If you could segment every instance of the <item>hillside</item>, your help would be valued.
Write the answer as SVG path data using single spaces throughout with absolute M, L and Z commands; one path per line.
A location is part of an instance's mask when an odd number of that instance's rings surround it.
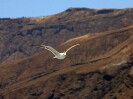
M 40 17 L 36 18 L 18 18 L 14 19 L 6 18 L 0 19 L 0 42 L 1 40 L 0 49 L 0 59 L 1 63 L 13 63 L 14 61 L 21 60 L 21 59 L 39 52 L 42 52 L 43 50 L 34 47 L 28 46 L 31 44 L 44 44 L 56 47 L 66 41 L 72 38 L 83 35 L 87 34 L 91 34 L 108 31 L 111 30 L 123 28 L 133 24 L 133 19 L 132 21 L 133 14 L 133 10 L 132 8 L 128 9 L 99 9 L 79 8 L 70 8 L 65 11 L 57 14 L 56 15 Z
M 79 43 L 80 45 L 69 52 L 66 59 L 62 60 L 57 60 L 52 58 L 53 55 L 49 52 L 45 50 L 45 51 L 39 53 L 19 61 L 17 61 L 13 64 L 4 64 L 0 66 L 0 98 L 3 99 L 61 99 L 117 99 L 132 99 L 133 95 L 132 96 L 133 88 L 133 75 L 132 71 L 133 65 L 133 25 L 131 25 L 126 27 L 103 32 L 99 32 L 94 34 L 86 34 L 82 36 L 73 38 L 67 41 L 56 47 L 57 50 L 62 51 L 66 49 L 72 45 Z

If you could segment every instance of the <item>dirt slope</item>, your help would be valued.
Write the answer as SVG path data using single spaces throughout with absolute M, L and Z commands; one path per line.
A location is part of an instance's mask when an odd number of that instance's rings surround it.
M 77 43 L 81 45 L 69 51 L 67 58 L 64 60 L 57 60 L 51 58 L 53 55 L 47 51 L 45 51 L 15 63 L 16 64 L 4 65 L 0 65 L 0 86 L 1 84 L 0 90 L 1 98 L 4 99 L 50 99 L 101 99 L 132 99 L 133 95 L 132 96 L 133 88 L 132 90 L 133 84 L 133 79 L 132 81 L 133 76 L 131 72 L 132 71 L 133 61 L 133 25 L 120 29 L 115 30 L 106 32 L 97 33 L 94 35 L 89 34 L 76 38 L 74 38 L 57 47 L 58 51 L 62 51 L 70 46 Z
M 41 43 L 48 45 L 55 46 L 59 45 L 68 40 L 77 36 L 79 36 L 90 33 L 94 33 L 106 31 L 108 30 L 119 29 L 130 25 L 133 24 L 132 18 L 133 16 L 133 9 L 102 9 L 96 10 L 98 9 L 80 8 L 70 8 L 63 12 L 56 14 L 57 15 L 48 16 L 33 18 L 18 18 L 14 19 L 6 18 L 0 19 L 0 42 L 1 40 L 0 49 L 0 58 L 1 62 L 5 61 L 4 63 L 10 62 L 10 63 L 27 56 L 34 55 L 32 54 L 42 51 L 44 51 L 30 46 L 28 45 L 32 44 L 43 44 Z

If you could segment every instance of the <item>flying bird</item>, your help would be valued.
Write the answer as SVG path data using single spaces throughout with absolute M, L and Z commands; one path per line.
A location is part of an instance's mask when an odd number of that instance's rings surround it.
M 63 59 L 68 55 L 66 55 L 69 50 L 81 44 L 76 44 L 72 46 L 65 51 L 61 53 L 56 50 L 50 46 L 40 45 L 30 45 L 32 46 L 41 47 L 39 48 L 44 48 L 49 51 L 53 53 L 54 55 L 53 59 L 54 58 L 59 59 Z

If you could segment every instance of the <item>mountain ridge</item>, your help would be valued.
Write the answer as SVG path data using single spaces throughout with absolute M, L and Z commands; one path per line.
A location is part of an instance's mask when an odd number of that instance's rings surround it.
M 96 9 L 98 10 L 85 8 L 86 9 L 78 8 L 70 8 L 63 12 L 54 15 L 43 17 L 45 18 L 22 18 L 10 19 L 8 18 L 4 19 L 0 19 L 0 25 L 1 43 L 0 58 L 1 62 L 8 60 L 8 56 L 11 60 L 13 59 L 9 57 L 11 56 L 12 58 L 15 52 L 20 53 L 16 59 L 24 56 L 28 56 L 32 55 L 41 51 L 43 51 L 35 48 L 32 48 L 28 45 L 33 44 L 43 44 L 41 43 L 55 47 L 68 40 L 69 39 L 86 34 L 91 33 L 103 32 L 108 30 L 119 29 L 123 27 L 128 27 L 126 26 L 132 25 L 132 9 L 117 9 L 111 10 L 113 9 Z M 105 12 L 108 10 L 113 12 L 110 13 L 98 14 L 97 15 L 97 11 L 103 11 L 105 10 Z M 40 21 L 38 23 L 37 19 L 38 20 Z M 117 22 L 117 24 L 114 23 Z
M 2 35 L 0 39 L 2 42 L 0 46 L 1 47 L 0 54 L 1 60 L 6 63 L 0 64 L 0 98 L 3 99 L 64 99 L 100 99 L 132 99 L 133 83 L 133 44 L 133 26 L 132 19 L 133 15 L 132 13 L 133 9 L 100 9 L 74 8 L 70 8 L 63 12 L 50 16 L 38 19 L 39 18 L 26 18 L 14 19 L 12 20 L 8 19 L 0 20 L 0 34 Z M 34 44 L 42 44 L 42 42 L 47 45 L 52 46 L 57 50 L 61 52 L 75 44 L 81 44 L 74 48 L 68 53 L 66 58 L 62 60 L 53 59 L 53 54 L 46 50 L 41 50 L 38 48 L 29 46 L 27 45 Z M 26 55 L 22 59 L 20 54 Z
M 123 54 L 123 49 L 121 49 L 121 47 L 119 47 L 120 44 L 122 44 L 122 46 L 124 46 L 124 49 L 126 49 L 126 46 L 128 46 L 127 44 L 130 42 L 132 44 L 132 38 L 131 38 L 132 36 L 133 35 L 132 32 L 133 27 L 132 26 L 120 30 L 112 31 L 111 32 L 105 32 L 99 36 L 99 33 L 97 37 L 101 38 L 100 41 L 98 45 L 101 43 L 101 46 L 102 46 L 102 42 L 103 39 L 102 38 L 108 38 L 109 39 L 111 35 L 113 37 L 113 34 L 115 37 L 113 38 L 115 40 L 116 39 L 117 40 L 118 38 L 123 39 L 119 37 L 120 36 L 123 37 L 125 35 L 129 36 L 124 41 L 123 40 L 121 40 L 121 43 L 120 43 L 117 45 L 115 44 L 116 47 L 113 48 L 118 50 L 120 49 L 120 51 L 116 51 L 116 53 L 118 53 L 118 57 L 117 54 L 116 54 L 112 56 L 111 54 L 111 57 L 114 57 L 114 59 L 113 58 L 102 58 L 104 55 L 99 54 L 101 58 L 98 59 L 94 57 L 94 60 L 93 60 L 93 57 L 91 58 L 92 60 L 90 60 L 90 63 L 86 63 L 86 61 L 80 61 L 81 60 L 75 59 L 74 57 L 71 56 L 71 57 L 69 56 L 71 53 L 73 53 L 73 55 L 75 55 L 78 52 L 76 50 L 80 51 L 82 47 L 82 50 L 84 50 L 84 46 L 85 46 L 85 44 L 89 45 L 89 42 L 94 42 L 93 39 L 90 39 L 91 40 L 85 41 L 81 43 L 80 48 L 76 48 L 72 50 L 72 52 L 69 53 L 68 58 L 65 59 L 64 61 L 53 60 L 53 59 L 51 59 L 51 54 L 49 53 L 49 55 L 48 54 L 46 51 L 34 56 L 35 58 L 30 59 L 30 58 L 28 60 L 26 59 L 23 61 L 19 63 L 16 64 L 16 67 L 15 64 L 11 66 L 11 65 L 10 65 L 6 67 L 4 65 L 5 70 L 4 69 L 2 71 L 4 73 L 6 69 L 7 70 L 7 68 L 9 68 L 9 70 L 8 73 L 10 73 L 11 70 L 11 74 L 9 74 L 10 76 L 12 75 L 12 77 L 11 77 L 12 79 L 9 81 L 10 82 L 9 85 L 6 85 L 7 87 L 4 88 L 3 91 L 0 91 L 2 95 L 6 97 L 8 95 L 11 93 L 12 93 L 11 96 L 13 96 L 13 94 L 14 92 L 16 93 L 24 89 L 27 90 L 27 88 L 30 88 L 31 86 L 34 89 L 32 86 L 34 85 L 39 84 L 38 86 L 41 86 L 42 84 L 45 84 L 46 82 L 49 81 L 50 78 L 52 80 L 54 78 L 56 79 L 57 76 L 57 80 L 60 75 L 69 75 L 68 78 L 70 75 L 68 74 L 71 73 L 77 77 L 76 75 L 86 75 L 86 73 L 89 73 L 89 74 L 94 72 L 94 75 L 97 75 L 99 77 L 101 75 L 102 76 L 103 75 L 104 76 L 105 75 L 106 76 L 106 74 L 102 73 L 103 69 L 101 68 L 106 65 L 109 64 L 111 61 L 114 62 L 115 59 L 119 59 L 121 56 L 119 55 L 119 53 L 121 53 L 121 55 L 124 55 L 129 56 L 131 52 L 130 52 L 130 49 L 132 49 L 133 45 L 132 46 L 129 46 L 129 49 L 125 52 L 125 54 Z M 26 66 L 26 68 L 25 69 L 22 69 L 24 71 L 18 72 L 18 70 L 14 71 L 15 69 L 17 69 L 17 68 L 21 70 L 21 68 L 24 68 L 24 66 Z M 12 77 L 14 77 L 14 74 L 15 72 L 18 72 L 17 74 L 18 77 L 16 78 L 16 76 L 14 80 Z M 68 45 L 65 44 L 64 42 L 64 46 L 67 46 L 63 48 L 63 45 L 59 46 L 62 47 L 62 49 L 66 48 Z M 82 59 L 88 60 L 88 58 L 84 58 L 84 56 L 83 55 L 81 55 Z M 51 68 L 52 70 L 48 69 L 48 67 L 46 66 L 46 63 L 47 63 L 48 66 L 51 66 L 49 68 Z M 114 52 L 112 47 L 112 50 L 110 50 L 110 53 L 112 54 Z M 108 53 L 109 53 L 109 51 L 106 52 L 105 55 L 106 56 L 107 53 L 107 57 L 108 57 Z M 47 56 L 46 61 L 44 56 L 47 53 Z M 41 61 L 44 60 L 46 63 L 42 63 L 40 64 Z M 126 65 L 124 65 L 128 63 L 129 64 L 127 61 L 123 66 L 125 66 L 126 69 Z M 8 79 L 8 75 L 6 74 L 4 77 L 7 76 L 7 79 Z M 119 66 L 117 67 L 116 65 L 114 69 L 116 68 L 119 68 Z M 44 69 L 42 67 L 47 67 L 47 69 Z M 71 42 L 69 42 L 69 46 L 71 45 Z M 60 48 L 57 48 L 58 50 L 62 50 Z M 102 66 L 97 67 L 98 64 Z M 60 81 L 56 81 L 54 83 L 60 82 Z M 95 54 L 98 57 L 98 54 L 97 53 Z M 126 42 L 126 40 L 128 41 L 127 43 L 123 43 Z M 100 53 L 103 52 L 101 51 L 99 49 Z M 76 41 L 75 43 L 80 43 Z M 73 74 L 74 72 L 76 72 L 76 74 Z M 119 36 L 116 36 L 117 33 Z M 42 66 L 38 66 L 38 65 L 41 65 L 42 64 Z M 1 73 L 1 76 L 4 75 Z M 80 38 L 80 39 L 84 39 L 84 38 Z M 108 43 L 112 43 L 112 42 L 108 42 Z M 50 62 L 50 64 L 46 62 Z M 36 65 L 32 65 L 36 63 Z M 13 69 L 10 68 L 9 67 L 12 67 Z M 52 75 L 50 77 L 48 75 Z M 46 77 L 46 81 L 45 81 L 45 77 Z M 15 80 L 16 79 L 16 82 L 14 82 Z M 109 96 L 106 95 L 108 98 Z M 98 40 L 98 39 L 95 39 L 95 40 Z M 72 41 L 72 44 L 74 41 Z M 70 62 L 70 63 L 67 63 L 67 62 Z M 129 65 L 129 66 L 132 66 L 132 65 Z M 21 73 L 18 75 L 18 73 Z M 110 74 L 107 74 L 111 76 Z M 98 42 L 96 42 L 97 44 Z M 116 48 L 117 46 L 118 48 Z M 88 51 L 86 50 L 86 52 Z M 128 53 L 126 53 L 127 51 Z M 80 54 L 82 54 L 81 52 Z M 78 58 L 80 58 L 79 56 Z M 96 60 L 98 60 L 97 62 Z M 120 66 L 122 66 L 121 64 Z M 28 69 L 27 71 L 26 69 Z M 29 73 L 31 73 L 30 75 Z M 29 76 L 27 77 L 27 75 Z M 68 79 L 67 77 L 66 79 Z M 35 82 L 34 84 L 33 82 Z M 39 88 L 38 90 L 40 90 Z M 50 93 L 48 95 L 50 95 Z M 54 97 L 56 97 L 55 95 Z M 99 45 L 98 48 L 99 48 Z M 74 56 L 77 57 L 77 56 Z M 34 63 L 31 63 L 34 62 Z M 58 67 L 59 64 L 59 67 Z M 127 67 L 128 67 L 128 64 Z M 115 71 L 117 72 L 116 70 Z M 36 71 L 36 74 L 35 71 Z M 113 79 L 113 78 L 110 78 Z M 69 84 L 69 83 L 66 83 Z M 7 88 L 7 91 L 6 88 Z M 57 89 L 54 89 L 57 90 Z M 49 97 L 46 95 L 46 96 Z M 70 97 L 71 97 L 71 94 Z M 93 35 L 92 36 L 93 37 Z M 89 39 L 89 37 L 88 38 Z M 84 46 L 83 45 L 84 44 Z M 70 60 L 69 59 L 70 58 Z M 65 64 L 64 63 L 65 62 Z M 45 64 L 45 66 L 44 65 Z M 7 80 L 5 79 L 7 81 Z M 33 96 L 34 97 L 34 95 Z

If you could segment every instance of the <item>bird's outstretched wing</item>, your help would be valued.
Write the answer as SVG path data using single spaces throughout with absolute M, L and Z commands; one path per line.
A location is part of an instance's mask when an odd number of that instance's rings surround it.
M 70 49 L 71 49 L 81 44 L 76 44 L 72 46 L 65 51 L 66 54 Z
M 50 51 L 51 52 L 55 55 L 61 54 L 53 48 L 49 46 L 41 45 L 31 45 L 29 46 L 34 46 L 42 48 L 46 48 L 45 49 Z
M 60 53 L 56 50 L 50 46 L 45 46 L 45 49 L 49 50 L 51 52 L 55 55 L 59 55 Z

